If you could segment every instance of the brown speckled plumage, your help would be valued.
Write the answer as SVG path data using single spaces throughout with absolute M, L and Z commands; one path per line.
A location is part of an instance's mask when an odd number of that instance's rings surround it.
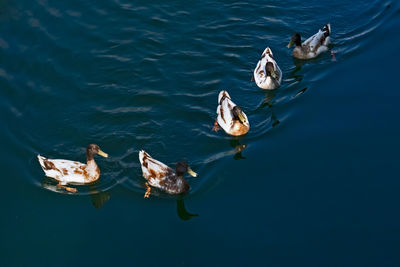
M 46 176 L 53 178 L 59 181 L 60 185 L 70 184 L 68 183 L 85 184 L 92 183 L 99 179 L 100 175 L 100 170 L 95 161 L 94 160 L 93 155 L 97 153 L 107 158 L 107 154 L 101 151 L 97 145 L 89 145 L 87 148 L 87 162 L 86 164 L 75 161 L 64 160 L 54 159 L 48 159 L 38 155 L 38 159 L 41 166 Z
M 139 158 L 141 165 L 143 176 L 147 181 L 147 185 L 158 188 L 168 193 L 173 194 L 178 194 L 186 192 L 191 188 L 183 176 L 183 174 L 169 167 L 161 162 L 154 159 L 149 154 L 144 151 L 139 151 Z M 150 189 L 146 190 L 145 197 L 147 197 L 150 195 Z

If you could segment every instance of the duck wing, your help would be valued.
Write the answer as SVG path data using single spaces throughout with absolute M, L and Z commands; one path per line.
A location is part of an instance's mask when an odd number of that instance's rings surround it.
M 226 131 L 229 131 L 230 128 L 234 119 L 232 112 L 233 108 L 237 105 L 229 98 L 223 98 L 217 108 L 217 115 L 218 113 L 217 120 L 218 124 Z
M 80 162 L 61 159 L 48 159 L 42 156 L 38 155 L 38 159 L 41 166 L 46 176 L 53 178 L 65 184 L 68 183 L 85 183 L 85 174 L 87 175 L 85 168 L 86 168 L 86 164 L 80 163 Z
M 139 153 L 139 158 L 144 178 L 147 180 L 150 178 L 154 178 L 161 179 L 174 173 L 174 170 L 169 167 L 163 163 L 153 158 L 147 153 L 143 150 L 142 149 Z
M 321 45 L 325 46 L 329 44 L 330 38 L 329 38 L 331 30 L 330 24 L 327 24 L 315 34 L 303 42 L 302 46 L 304 47 L 308 47 L 311 52 L 315 52 L 319 49 Z
M 275 61 L 274 59 L 273 63 L 274 63 L 275 70 L 277 73 L 278 78 L 278 82 L 280 85 L 282 78 L 282 72 L 278 65 Z

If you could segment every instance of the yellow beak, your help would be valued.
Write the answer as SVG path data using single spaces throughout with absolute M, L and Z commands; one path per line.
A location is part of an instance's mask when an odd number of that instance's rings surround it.
M 197 173 L 193 171 L 189 166 L 187 170 L 188 174 L 189 174 L 194 177 L 197 177 Z
M 289 48 L 295 43 L 292 41 L 291 40 L 287 46 L 287 48 Z
M 108 154 L 100 150 L 99 150 L 97 154 L 106 158 L 108 157 Z
M 239 120 L 243 123 L 247 122 L 246 121 L 246 119 L 242 112 L 238 114 Z

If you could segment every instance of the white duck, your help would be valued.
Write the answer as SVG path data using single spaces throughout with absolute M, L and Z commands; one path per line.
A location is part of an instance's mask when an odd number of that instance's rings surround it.
M 40 164 L 46 176 L 56 179 L 59 183 L 57 186 L 65 189 L 71 192 L 75 192 L 78 191 L 74 188 L 64 186 L 70 184 L 86 184 L 94 182 L 99 179 L 100 175 L 100 170 L 97 165 L 95 161 L 93 155 L 98 154 L 104 157 L 108 157 L 107 154 L 100 150 L 99 146 L 95 144 L 90 144 L 86 150 L 86 154 L 87 162 L 86 164 L 75 161 L 66 160 L 62 159 L 48 159 L 39 155 L 37 156 Z
M 301 37 L 299 33 L 295 33 L 291 38 L 291 40 L 287 47 L 290 48 L 294 44 L 296 45 L 292 53 L 294 57 L 301 59 L 309 59 L 317 57 L 320 54 L 324 52 L 329 50 L 328 46 L 330 42 L 331 27 L 330 24 L 327 24 L 315 34 L 302 43 L 301 42 Z
M 223 90 L 219 93 L 218 100 L 218 105 L 216 113 L 217 113 L 217 118 L 214 125 L 213 131 L 218 131 L 220 126 L 227 133 L 234 136 L 238 136 L 246 134 L 250 130 L 250 125 L 246 115 L 239 106 L 238 106 L 232 101 L 228 92 Z
M 259 88 L 264 89 L 269 89 L 269 90 L 278 88 L 280 86 L 282 78 L 282 74 L 281 70 L 276 62 L 273 57 L 273 53 L 269 47 L 267 47 L 262 54 L 261 58 L 258 62 L 253 74 L 253 78 Z

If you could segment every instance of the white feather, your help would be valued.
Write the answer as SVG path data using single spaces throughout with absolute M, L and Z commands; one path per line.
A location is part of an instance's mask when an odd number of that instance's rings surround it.
M 282 78 L 282 74 L 281 70 L 276 62 L 273 57 L 272 51 L 268 46 L 264 51 L 261 57 L 261 58 L 258 62 L 256 68 L 255 68 L 253 73 L 254 77 L 254 79 L 258 87 L 262 89 L 275 89 L 280 86 Z M 278 77 L 277 78 L 276 80 L 271 77 L 266 75 L 266 64 L 270 61 L 273 65 Z
M 325 37 L 325 33 L 323 29 L 319 29 L 319 31 L 315 34 L 310 37 L 302 43 L 301 47 L 295 47 L 293 51 L 293 55 L 299 58 L 306 59 L 310 59 L 315 57 L 324 52 L 329 50 L 328 46 L 330 43 L 330 36 Z M 331 28 L 330 24 L 327 24 L 328 28 L 329 34 L 331 34 Z M 324 39 L 322 44 L 321 42 L 323 38 Z
M 232 132 L 238 130 L 234 127 L 238 125 L 234 119 L 232 112 L 233 109 L 236 105 L 231 99 L 229 95 L 226 91 L 221 91 L 218 98 L 219 102 L 216 113 L 217 113 L 217 121 L 218 123 L 225 132 L 229 134 L 232 134 Z M 245 116 L 246 121 L 245 125 L 249 128 L 250 127 L 248 119 L 246 114 L 243 112 L 244 118 Z M 224 96 L 226 97 L 222 99 L 223 95 Z
M 141 165 L 143 176 L 148 181 L 150 185 L 161 188 L 160 183 L 160 182 L 167 178 L 166 177 L 166 176 L 174 173 L 174 170 L 173 170 L 169 167 L 163 163 L 153 158 L 147 153 L 143 150 L 142 149 L 139 153 L 139 158 Z M 148 164 L 144 164 L 144 162 L 146 163 Z M 156 177 L 153 176 L 156 175 Z
M 87 165 L 80 162 L 60 159 L 47 159 L 39 155 L 38 154 L 38 159 L 41 166 L 46 176 L 53 178 L 57 180 L 62 184 L 73 183 L 85 183 L 85 178 L 83 174 L 75 173 L 75 170 L 80 169 L 81 166 L 83 168 Z M 54 165 L 56 169 L 47 169 L 45 165 L 44 160 L 48 160 L 50 162 Z M 91 170 L 87 170 L 88 174 Z

